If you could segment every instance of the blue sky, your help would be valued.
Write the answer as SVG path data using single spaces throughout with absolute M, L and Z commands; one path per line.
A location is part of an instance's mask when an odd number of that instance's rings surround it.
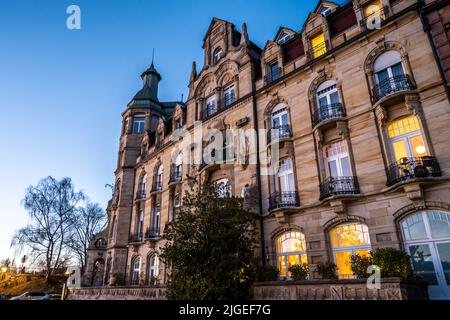
M 141 87 L 140 74 L 151 64 L 152 48 L 155 48 L 155 64 L 162 77 L 159 93 L 160 100 L 178 100 L 182 93 L 187 97 L 187 87 L 192 61 L 196 59 L 199 69 L 203 61 L 202 40 L 213 16 L 234 22 L 239 31 L 243 22 L 247 22 L 249 35 L 252 41 L 263 48 L 266 41 L 273 38 L 280 24 L 299 31 L 307 15 L 316 6 L 317 0 L 244 0 L 210 1 L 130 0 L 125 1 L 75 0 L 21 1 L 23 0 L 0 2 L 0 108 L 2 119 L 0 126 L 1 165 L 0 172 L 0 259 L 13 255 L 8 246 L 14 230 L 27 224 L 28 217 L 21 204 L 26 187 L 49 175 L 59 178 L 67 176 L 72 178 L 77 188 L 85 191 L 92 200 L 105 206 L 112 193 L 104 185 L 114 181 L 113 173 L 116 165 L 121 114 L 129 100 Z M 67 30 L 66 25 L 66 9 L 71 3 L 81 7 L 81 30 Z

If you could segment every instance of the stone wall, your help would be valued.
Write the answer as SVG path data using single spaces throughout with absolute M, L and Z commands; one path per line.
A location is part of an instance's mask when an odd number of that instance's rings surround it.
M 356 279 L 346 280 L 315 280 L 284 282 L 271 282 L 257 283 L 253 288 L 253 299 L 258 300 L 428 300 L 427 286 L 424 282 L 407 281 L 397 278 L 382 279 L 380 289 L 368 289 L 365 280 Z
M 166 300 L 166 289 L 162 287 L 104 287 L 100 288 L 92 288 L 70 289 L 66 300 Z

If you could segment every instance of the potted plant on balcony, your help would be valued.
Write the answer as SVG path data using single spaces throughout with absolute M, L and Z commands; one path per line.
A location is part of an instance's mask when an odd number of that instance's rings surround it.
M 309 269 L 307 264 L 306 263 L 300 264 L 302 265 L 295 264 L 289 267 L 288 270 L 291 273 L 292 279 L 297 281 L 300 280 L 304 280 L 308 277 Z

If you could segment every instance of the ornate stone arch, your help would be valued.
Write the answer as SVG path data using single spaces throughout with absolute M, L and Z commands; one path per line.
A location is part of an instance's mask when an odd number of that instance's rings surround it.
M 323 225 L 323 229 L 326 234 L 328 235 L 328 234 L 333 228 L 338 226 L 339 225 L 354 222 L 363 223 L 361 224 L 366 224 L 366 220 L 365 218 L 361 216 L 351 215 L 340 215 L 336 217 L 329 220 Z
M 232 60 L 227 60 L 220 64 L 220 65 L 216 71 L 215 74 L 217 80 L 217 84 L 220 86 L 227 85 L 226 81 L 224 81 L 227 76 L 229 77 L 229 80 L 233 79 L 238 73 L 239 69 L 239 65 L 236 61 Z
M 410 214 L 411 214 L 418 211 L 425 210 L 429 210 L 434 209 L 446 211 L 450 212 L 450 204 L 444 202 L 436 201 L 424 201 L 426 202 L 418 203 L 414 203 L 403 207 L 398 210 L 393 214 L 394 218 L 394 219 L 397 223 Z
M 288 111 L 289 111 L 289 105 L 285 99 L 283 97 L 275 96 L 267 105 L 265 108 L 264 115 L 265 113 L 266 118 L 271 116 L 271 112 L 277 105 L 281 104 L 285 104 Z
M 392 41 L 383 41 L 376 46 L 368 55 L 365 60 L 364 65 L 364 69 L 367 75 L 373 75 L 373 65 L 376 60 L 382 53 L 393 50 L 399 52 L 403 63 L 406 59 L 407 61 L 408 55 L 404 47 L 400 43 Z
M 273 230 L 270 234 L 272 240 L 274 241 L 281 235 L 286 232 L 295 231 L 301 232 L 304 233 L 303 228 L 300 227 L 300 226 L 292 224 L 288 224 L 290 225 L 283 225 L 279 226 Z
M 204 94 L 205 90 L 210 86 L 212 90 L 216 88 L 217 86 L 216 78 L 214 74 L 212 73 L 208 73 L 201 79 L 195 90 L 195 96 L 197 99 L 204 98 Z
M 323 71 L 319 73 L 319 74 L 311 83 L 308 90 L 308 94 L 309 100 L 313 103 L 315 103 L 316 97 L 316 92 L 318 87 L 324 82 L 330 80 L 334 80 L 338 85 L 338 79 L 334 78 L 332 74 L 324 71 Z
M 162 164 L 161 158 L 158 158 L 154 166 L 153 171 L 153 175 L 154 177 L 157 173 L 159 168 Z

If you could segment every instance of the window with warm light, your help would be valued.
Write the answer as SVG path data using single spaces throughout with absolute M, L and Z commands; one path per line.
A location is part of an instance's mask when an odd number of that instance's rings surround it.
M 364 6 L 363 10 L 364 12 L 364 16 L 367 18 L 373 17 L 376 15 L 380 15 L 380 19 L 384 19 L 384 15 L 382 11 L 383 6 L 380 0 L 376 0 L 365 6 Z
M 283 234 L 276 239 L 276 246 L 277 260 L 280 277 L 285 278 L 290 278 L 291 274 L 288 270 L 290 266 L 295 265 L 301 265 L 304 263 L 308 263 L 307 258 L 305 237 L 303 233 L 294 231 L 292 231 Z
M 395 121 L 390 124 L 387 129 L 390 140 L 394 158 L 393 160 L 398 161 L 404 158 L 410 158 L 415 157 L 417 158 L 425 156 L 428 154 L 421 131 L 419 121 L 416 116 L 410 116 Z
M 316 36 L 311 39 L 312 53 L 313 58 L 315 58 L 319 57 L 327 52 L 326 42 L 325 39 L 325 35 L 322 33 Z
M 337 266 L 339 278 L 353 278 L 353 274 L 351 270 L 351 256 L 357 254 L 361 256 L 367 256 L 371 248 L 368 228 L 366 225 L 357 223 L 348 224 L 340 225 L 331 230 L 330 237 L 334 260 Z

